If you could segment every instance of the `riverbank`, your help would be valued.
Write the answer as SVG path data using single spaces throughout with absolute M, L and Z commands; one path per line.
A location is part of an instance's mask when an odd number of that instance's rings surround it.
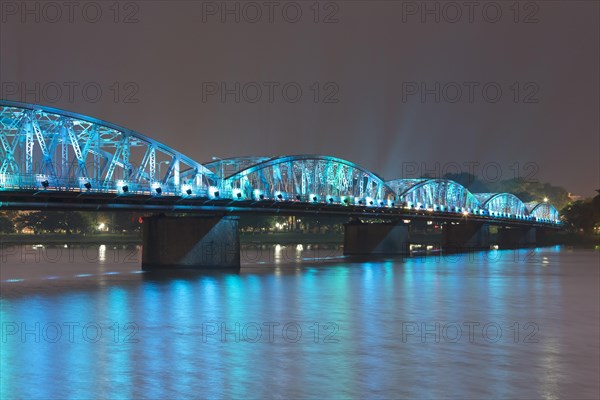
M 142 233 L 136 233 L 118 234 L 97 233 L 88 235 L 80 234 L 42 234 L 38 235 L 24 234 L 1 234 L 0 243 L 11 244 L 44 244 L 51 245 L 100 243 L 105 244 L 142 244 Z M 259 242 L 263 244 L 343 244 L 344 238 L 343 233 L 318 233 L 284 232 L 252 233 L 242 232 L 239 239 L 242 244 Z M 569 246 L 586 247 L 595 247 L 600 246 L 600 235 L 585 235 L 568 232 L 551 232 L 538 242 L 542 246 L 560 244 Z
M 545 235 L 540 241 L 540 245 L 550 245 L 559 244 L 568 246 L 587 247 L 592 247 L 592 248 L 600 246 L 600 235 L 585 234 L 570 232 L 550 232 Z
M 341 233 L 322 233 L 318 234 L 314 233 L 290 232 L 271 232 L 267 233 L 240 233 L 240 240 L 242 244 L 247 243 L 254 243 L 258 242 L 266 244 L 343 244 L 344 240 L 344 235 Z
M 88 235 L 80 234 L 41 234 L 37 235 L 27 234 L 2 234 L 0 241 L 1 243 L 10 244 L 39 244 L 52 245 L 75 244 L 90 244 L 94 243 L 111 244 L 142 244 L 142 233 L 112 234 L 97 233 Z M 343 234 L 335 233 L 320 234 L 308 233 L 286 232 L 278 232 L 276 233 L 240 233 L 240 240 L 242 244 L 259 242 L 263 244 L 343 244 Z
M 111 244 L 142 244 L 142 237 L 140 233 L 128 233 L 126 234 L 91 234 L 87 235 L 81 234 L 41 234 L 37 235 L 29 234 L 3 234 L 1 238 L 1 243 L 14 244 L 41 244 L 48 245 L 71 244 L 90 244 L 94 243 Z

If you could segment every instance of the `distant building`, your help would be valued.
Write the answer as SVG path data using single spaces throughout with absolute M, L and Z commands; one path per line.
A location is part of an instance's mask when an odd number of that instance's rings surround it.
M 578 201 L 583 199 L 583 197 L 578 195 L 573 194 L 569 192 L 568 195 L 569 200 L 572 201 Z

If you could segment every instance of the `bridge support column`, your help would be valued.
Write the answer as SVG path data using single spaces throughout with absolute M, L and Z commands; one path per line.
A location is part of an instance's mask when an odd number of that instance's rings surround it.
M 458 224 L 448 224 L 444 225 L 443 230 L 442 246 L 444 250 L 451 251 L 467 251 L 481 249 L 489 249 L 490 245 L 490 238 L 489 225 L 481 222 L 462 222 Z
M 345 224 L 344 241 L 344 255 L 401 255 L 410 254 L 409 249 L 409 229 L 407 224 L 401 223 L 351 223 Z
M 502 248 L 513 248 L 535 246 L 537 239 L 537 229 L 530 227 L 515 227 L 507 228 L 506 227 L 498 229 L 498 245 Z
M 172 217 L 161 215 L 144 218 L 143 233 L 142 270 L 195 269 L 226 270 L 240 270 L 240 246 L 238 226 L 238 217 Z

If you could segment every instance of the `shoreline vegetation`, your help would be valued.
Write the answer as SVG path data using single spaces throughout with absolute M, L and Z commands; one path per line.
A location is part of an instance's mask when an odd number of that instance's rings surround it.
M 142 245 L 142 233 L 135 232 L 118 234 L 112 233 L 75 234 L 57 233 L 33 234 L 0 234 L 0 244 L 57 244 L 90 244 L 94 243 L 111 244 L 119 244 Z M 267 244 L 343 244 L 344 240 L 343 233 L 332 232 L 326 233 L 280 232 L 251 233 L 246 232 L 240 232 L 240 244 L 256 243 Z M 541 246 L 558 244 L 581 247 L 600 247 L 600 235 L 575 233 L 571 232 L 554 232 L 546 235 L 545 241 L 540 243 Z

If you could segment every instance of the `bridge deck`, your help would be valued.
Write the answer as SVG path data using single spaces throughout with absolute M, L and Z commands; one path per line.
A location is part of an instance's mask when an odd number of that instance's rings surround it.
M 312 202 L 266 199 L 257 201 L 248 200 L 217 199 L 204 197 L 142 195 L 138 194 L 120 195 L 100 192 L 96 193 L 51 191 L 21 191 L 2 191 L 0 197 L 0 210 L 59 210 L 169 212 L 196 214 L 210 214 L 231 215 L 251 213 L 289 215 L 303 214 L 358 217 L 367 219 L 406 220 L 423 220 L 441 222 L 484 222 L 492 225 L 540 227 L 562 229 L 561 225 L 529 219 L 522 219 L 488 216 L 462 212 L 436 211 L 429 209 L 419 209 L 397 206 L 377 206 L 330 204 L 323 202 Z

